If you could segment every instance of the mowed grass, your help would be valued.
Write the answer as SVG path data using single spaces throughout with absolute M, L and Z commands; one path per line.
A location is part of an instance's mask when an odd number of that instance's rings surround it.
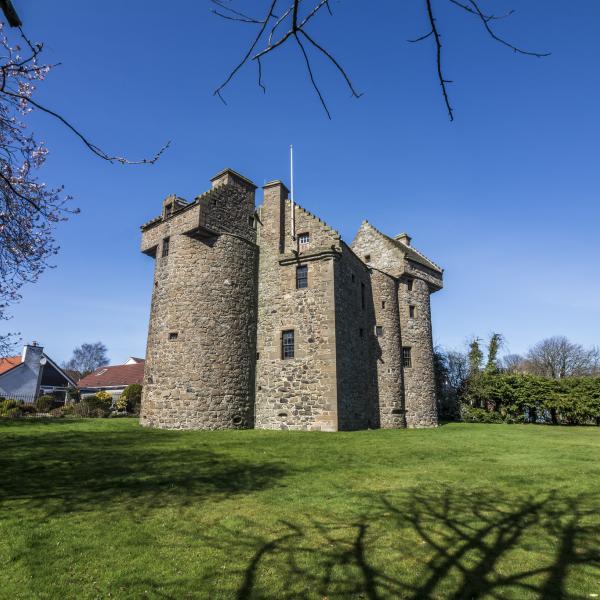
M 0 598 L 331 598 L 600 598 L 600 428 L 451 424 L 432 430 L 323 433 L 252 431 L 182 432 L 141 429 L 134 419 L 71 421 L 5 421 L 0 423 Z

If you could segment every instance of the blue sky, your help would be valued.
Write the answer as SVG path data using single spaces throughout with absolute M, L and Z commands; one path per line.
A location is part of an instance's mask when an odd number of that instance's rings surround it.
M 328 121 L 307 81 L 301 57 L 291 45 L 264 61 L 266 96 L 257 86 L 252 64 L 225 90 L 226 107 L 211 94 L 242 54 L 254 30 L 248 25 L 223 21 L 210 14 L 208 0 L 166 2 L 133 0 L 116 4 L 67 0 L 49 3 L 14 0 L 29 36 L 46 44 L 46 60 L 60 63 L 40 89 L 37 99 L 64 114 L 105 150 L 134 158 L 150 155 L 169 139 L 173 145 L 156 166 L 111 166 L 94 157 L 65 129 L 42 114 L 32 117 L 32 128 L 51 150 L 42 176 L 50 185 L 63 183 L 82 213 L 56 229 L 61 251 L 37 285 L 27 285 L 8 325 L 26 340 L 38 340 L 55 360 L 64 361 L 81 342 L 104 341 L 114 364 L 145 351 L 153 262 L 139 251 L 139 225 L 159 213 L 162 199 L 173 191 L 189 200 L 209 187 L 209 177 L 228 165 L 260 184 L 274 178 L 288 179 L 288 145 L 296 147 L 296 200 L 339 230 L 349 243 L 364 217 L 391 236 L 407 230 L 415 246 L 445 268 L 445 289 L 433 296 L 434 342 L 459 348 L 470 335 L 500 331 L 507 337 L 508 351 L 521 352 L 543 337 L 561 333 L 585 345 L 600 344 L 599 127 L 600 72 L 598 68 L 600 3 L 592 2 L 534 1 L 481 2 L 488 9 L 517 8 L 515 15 L 497 24 L 498 31 L 522 47 L 553 52 L 547 59 L 519 56 L 488 39 L 478 21 L 442 0 L 435 0 L 444 46 L 444 63 L 457 120 L 449 123 L 436 82 L 433 43 L 410 44 L 405 41 L 428 31 L 422 2 L 332 1 L 335 17 L 316 18 L 311 32 L 344 64 L 363 97 L 353 100 L 333 68 L 315 56 L 316 73 L 334 117 Z

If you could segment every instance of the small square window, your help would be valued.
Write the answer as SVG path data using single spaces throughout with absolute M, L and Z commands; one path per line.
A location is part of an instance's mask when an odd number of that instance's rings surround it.
M 286 330 L 282 332 L 282 359 L 290 359 L 294 358 L 294 330 Z
M 177 340 L 178 337 L 178 333 L 176 332 L 170 332 L 169 335 L 169 341 L 172 341 Z
M 308 266 L 304 265 L 296 267 L 296 289 L 308 288 Z
M 414 305 L 410 305 L 409 308 L 409 318 L 414 319 L 415 317 L 415 310 L 416 310 Z
M 368 254 L 364 256 L 365 262 L 370 262 L 371 260 L 371 256 L 372 255 Z
M 298 240 L 300 245 L 308 245 L 310 242 L 310 234 L 307 232 L 298 235 Z
M 161 255 L 163 258 L 168 256 L 169 255 L 170 243 L 170 237 L 165 237 L 163 240 L 162 249 L 162 253 Z
M 381 326 L 376 326 L 375 328 L 375 332 L 377 337 L 382 337 L 383 335 L 383 327 Z
M 408 279 L 406 283 L 407 283 L 407 291 L 409 291 L 409 292 L 413 290 L 413 279 Z
M 411 352 L 411 348 L 409 347 L 403 347 L 402 350 L 402 361 L 403 367 L 408 368 L 412 367 Z

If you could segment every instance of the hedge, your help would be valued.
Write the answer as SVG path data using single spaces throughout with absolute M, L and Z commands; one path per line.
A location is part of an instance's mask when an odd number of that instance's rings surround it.
M 503 422 L 551 422 L 555 424 L 593 424 L 600 425 L 600 377 L 573 377 L 557 380 L 533 375 L 493 373 L 480 373 L 469 380 L 463 399 L 468 408 L 474 408 L 499 415 Z M 476 416 L 476 412 L 468 418 Z

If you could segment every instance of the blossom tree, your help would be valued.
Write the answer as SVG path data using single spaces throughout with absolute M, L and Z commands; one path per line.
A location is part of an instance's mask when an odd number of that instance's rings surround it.
M 59 249 L 54 234 L 55 225 L 80 211 L 72 205 L 72 198 L 64 193 L 63 187 L 51 188 L 39 179 L 38 174 L 46 159 L 49 150 L 27 129 L 27 117 L 34 109 L 62 122 L 95 156 L 112 163 L 129 164 L 153 164 L 166 148 L 168 143 L 152 158 L 133 162 L 124 157 L 110 155 L 91 142 L 63 116 L 36 101 L 34 95 L 37 86 L 43 81 L 54 66 L 40 62 L 43 45 L 31 43 L 20 28 L 20 43 L 11 43 L 4 26 L 0 21 L 0 321 L 7 321 L 7 308 L 20 299 L 22 285 L 36 281 Z M 0 357 L 10 351 L 17 339 L 16 334 L 0 332 Z

